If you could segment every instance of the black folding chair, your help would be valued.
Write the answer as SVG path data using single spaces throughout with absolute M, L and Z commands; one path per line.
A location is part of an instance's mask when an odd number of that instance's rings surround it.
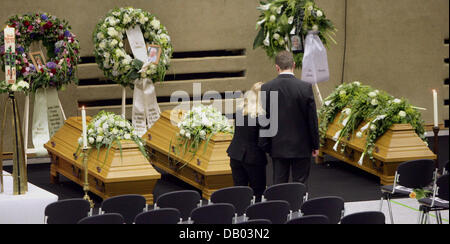
M 89 216 L 91 213 L 90 203 L 83 199 L 68 199 L 66 200 L 62 200 L 49 204 L 45 209 L 45 218 L 44 222 L 48 224 L 77 224 L 79 220 Z
M 401 198 L 408 197 L 411 192 L 415 189 L 420 189 L 431 185 L 436 176 L 437 169 L 435 167 L 434 160 L 417 160 L 405 162 L 399 165 L 395 174 L 394 183 L 393 185 L 383 186 L 381 188 L 382 197 L 380 201 L 380 212 L 382 212 L 383 202 L 385 200 L 387 200 L 391 224 L 394 224 L 394 220 L 392 212 L 392 208 L 390 200 L 393 198 Z
M 442 220 L 441 211 L 445 210 L 449 210 L 449 175 L 447 174 L 438 178 L 433 188 L 433 196 L 430 198 L 419 199 L 420 207 L 420 212 L 419 223 L 427 224 L 428 220 L 429 212 L 436 212 L 436 218 L 438 224 L 443 224 Z
M 384 213 L 380 212 L 373 211 L 369 211 L 367 212 L 361 212 L 348 215 L 343 217 L 341 221 L 341 224 L 385 224 L 385 217 Z
M 155 209 L 162 208 L 174 208 L 179 210 L 181 214 L 181 218 L 185 221 L 190 221 L 190 215 L 193 210 L 201 205 L 201 198 L 200 194 L 196 191 L 188 190 L 183 191 L 176 191 L 163 194 L 159 196 L 155 204 Z
M 296 218 L 291 219 L 286 222 L 286 224 L 307 224 L 311 225 L 320 224 L 330 224 L 328 217 L 323 215 L 312 215 L 308 216 L 304 216 Z
M 250 220 L 238 223 L 236 224 L 241 225 L 269 225 L 273 223 L 270 220 L 266 219 L 253 219 L 255 220 Z
M 191 214 L 191 219 L 194 224 L 232 224 L 235 213 L 235 209 L 233 205 L 228 203 L 216 203 L 218 204 L 213 204 L 200 207 L 193 210 Z
M 288 220 L 288 216 L 290 212 L 289 203 L 283 200 L 275 200 L 273 201 L 268 201 L 257 203 L 248 207 L 246 211 L 246 215 L 250 220 L 257 219 L 266 219 L 270 220 L 274 224 L 284 224 Z
M 290 205 L 291 214 L 300 210 L 301 206 L 305 200 L 306 194 L 307 194 L 307 190 L 305 185 L 301 183 L 287 183 L 281 184 L 271 186 L 266 189 L 263 195 L 263 199 L 271 201 L 274 200 L 283 200 L 287 201 Z
M 236 217 L 244 215 L 245 211 L 254 201 L 254 195 L 252 188 L 245 186 L 237 186 L 233 187 L 225 188 L 213 192 L 210 199 L 210 203 L 227 203 L 232 204 L 235 208 L 236 213 Z
M 180 222 L 181 220 L 181 215 L 179 210 L 172 208 L 163 208 L 161 209 L 157 209 L 142 213 L 138 214 L 135 219 L 134 223 L 137 224 L 176 224 Z
M 124 220 L 122 216 L 120 214 L 116 213 L 108 213 L 106 214 L 93 216 L 87 217 L 84 218 L 79 221 L 78 224 L 103 224 L 101 225 L 110 224 L 124 224 Z
M 124 195 L 112 197 L 107 199 L 103 201 L 99 210 L 99 214 L 108 213 L 117 213 L 122 215 L 126 224 L 132 224 L 136 216 L 140 213 L 144 212 L 147 208 L 146 199 L 140 195 L 131 194 L 129 195 Z
M 304 216 L 315 215 L 325 215 L 329 220 L 330 224 L 338 224 L 340 221 L 344 213 L 344 201 L 341 197 L 336 197 L 330 196 L 332 197 L 322 197 L 308 200 L 301 206 L 301 211 Z

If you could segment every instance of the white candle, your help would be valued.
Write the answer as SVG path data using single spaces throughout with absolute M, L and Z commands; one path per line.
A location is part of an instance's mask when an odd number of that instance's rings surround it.
M 9 58 L 5 64 L 5 70 L 6 82 L 9 84 L 15 84 L 16 80 L 16 76 L 15 59 L 13 59 L 12 55 L 15 55 L 16 48 L 15 47 L 15 29 L 8 26 L 4 29 L 4 31 L 5 53 L 7 58 Z M 9 62 L 10 59 L 13 62 Z
M 87 148 L 87 133 L 86 116 L 86 111 L 84 105 L 81 110 L 82 116 L 82 125 L 83 133 L 82 131 L 83 147 L 84 149 Z
M 437 127 L 439 126 L 438 121 L 438 105 L 437 96 L 437 92 L 434 88 L 433 91 L 433 97 L 434 113 L 434 126 Z

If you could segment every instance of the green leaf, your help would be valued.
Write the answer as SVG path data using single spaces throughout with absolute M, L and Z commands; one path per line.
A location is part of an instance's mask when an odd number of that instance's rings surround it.
M 261 27 L 261 28 L 256 37 L 253 44 L 253 49 L 255 49 L 263 45 L 264 39 L 264 28 Z

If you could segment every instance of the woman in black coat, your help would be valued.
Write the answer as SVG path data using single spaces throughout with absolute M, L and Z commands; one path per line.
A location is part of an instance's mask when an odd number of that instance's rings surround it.
M 259 96 L 262 83 L 256 83 L 252 88 L 252 89 L 245 94 L 243 103 L 237 111 L 235 122 L 235 131 L 233 139 L 227 151 L 230 158 L 230 164 L 232 171 L 233 180 L 235 186 L 250 186 L 253 190 L 257 200 L 259 202 L 266 187 L 266 171 L 267 159 L 265 153 L 258 145 L 260 127 L 258 123 L 258 116 L 263 115 L 264 111 L 261 106 Z

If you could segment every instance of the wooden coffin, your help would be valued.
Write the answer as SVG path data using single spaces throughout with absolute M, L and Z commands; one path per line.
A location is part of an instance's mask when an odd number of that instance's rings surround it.
M 138 194 L 144 196 L 149 204 L 153 204 L 153 190 L 157 181 L 162 176 L 152 166 L 139 150 L 136 144 L 131 141 L 122 141 L 122 157 L 119 148 L 115 146 L 111 148 L 105 162 L 106 150 L 101 148 L 99 158 L 97 149 L 93 149 L 89 155 L 88 162 L 90 191 L 104 199 L 115 196 L 127 194 Z M 82 132 L 82 126 L 81 117 L 72 117 L 67 120 L 64 125 L 50 140 L 45 146 L 48 151 L 52 161 L 51 168 L 51 183 L 57 183 L 61 174 L 83 187 L 84 181 L 84 170 L 81 157 L 74 155 L 78 145 L 78 139 Z M 88 123 L 91 118 L 87 118 Z
M 337 132 L 344 127 L 339 121 L 340 115 L 337 115 L 335 121 L 330 125 L 326 135 L 326 144 L 320 149 L 320 153 L 317 162 L 322 164 L 324 155 L 326 154 L 357 167 L 379 177 L 382 185 L 389 185 L 393 184 L 396 170 L 399 164 L 407 161 L 419 159 L 436 159 L 436 155 L 431 151 L 425 143 L 415 132 L 412 126 L 408 124 L 395 124 L 382 136 L 376 142 L 373 154 L 375 161 L 370 160 L 368 156 L 365 157 L 362 165 L 359 165 L 358 162 L 364 150 L 366 142 L 366 135 L 359 139 L 354 135 L 342 139 L 337 151 L 332 150 L 336 143 L 333 139 Z M 341 150 L 343 144 L 346 144 L 346 149 L 342 154 Z M 363 122 L 357 132 L 366 124 Z
M 233 186 L 233 182 L 230 165 L 230 160 L 226 152 L 232 140 L 232 135 L 218 134 L 213 137 L 208 144 L 206 150 L 204 150 L 204 144 L 200 145 L 199 149 L 195 157 L 190 153 L 176 155 L 174 146 L 171 147 L 171 139 L 173 145 L 176 140 L 176 135 L 179 131 L 177 125 L 182 115 L 182 111 L 166 111 L 161 114 L 161 117 L 143 137 L 146 143 L 150 156 L 152 164 L 166 172 L 171 174 L 193 186 L 201 190 L 203 198 L 209 199 L 212 193 L 217 190 L 223 188 Z M 171 151 L 169 158 L 169 147 Z M 173 115 L 171 121 L 171 113 Z

